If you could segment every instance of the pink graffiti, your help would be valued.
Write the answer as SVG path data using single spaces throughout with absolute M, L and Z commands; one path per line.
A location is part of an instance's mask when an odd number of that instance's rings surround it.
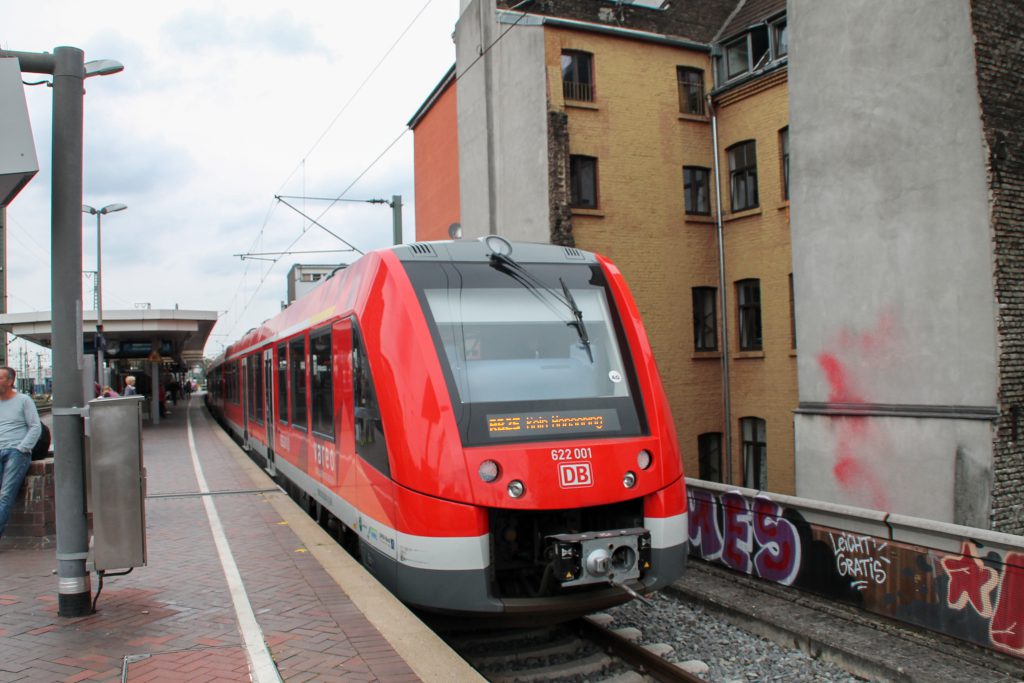
M 864 417 L 850 416 L 841 416 L 832 419 L 836 430 L 836 460 L 832 469 L 833 476 L 842 489 L 859 501 L 881 510 L 890 508 L 884 483 L 867 464 L 863 456 L 873 435 L 868 421 Z M 822 352 L 817 357 L 818 363 L 829 385 L 829 403 L 863 404 L 868 402 L 861 390 L 857 388 L 848 366 L 840 359 L 840 355 L 872 358 L 884 352 L 893 336 L 893 316 L 888 312 L 881 314 L 874 329 L 859 334 L 843 328 L 835 342 L 836 352 Z
M 799 572 L 801 560 L 801 542 L 795 526 L 782 516 L 782 508 L 765 495 L 758 495 L 752 502 L 737 492 L 723 493 L 719 502 L 711 492 L 690 489 L 689 536 L 691 545 L 706 560 L 718 560 L 732 569 L 790 586 Z M 717 511 L 720 504 L 722 512 L 720 526 Z
M 946 599 L 949 608 L 963 610 L 969 606 L 981 617 L 989 620 L 989 637 L 994 648 L 1017 656 L 1024 656 L 1024 553 L 1009 552 L 1003 559 L 1004 566 L 1002 573 L 984 564 L 974 543 L 963 540 L 960 555 L 950 555 L 943 558 L 940 563 L 949 580 Z

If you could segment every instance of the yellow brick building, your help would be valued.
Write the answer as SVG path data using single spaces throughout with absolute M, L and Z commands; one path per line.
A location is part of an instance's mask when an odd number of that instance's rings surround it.
M 709 54 L 613 36 L 554 27 L 544 33 L 550 107 L 568 115 L 569 153 L 598 159 L 598 207 L 572 209 L 572 233 L 576 246 L 610 256 L 626 274 L 644 318 L 674 412 L 685 467 L 692 476 L 699 474 L 698 437 L 702 434 L 725 434 L 720 304 L 716 308 L 719 343 L 714 351 L 695 351 L 692 288 L 720 286 L 715 208 L 710 215 L 687 215 L 684 204 L 683 167 L 714 168 L 711 116 L 681 113 L 677 67 L 700 69 L 711 83 L 712 61 Z M 728 315 L 732 441 L 732 453 L 721 464 L 732 463 L 732 483 L 745 484 L 742 418 L 755 417 L 763 420 L 767 459 L 767 489 L 791 494 L 794 488 L 792 411 L 797 405 L 796 366 L 790 292 L 790 243 L 780 135 L 787 126 L 786 72 L 783 68 L 714 99 L 717 118 Z M 729 200 L 728 150 L 735 142 L 756 141 L 758 208 L 732 212 Z M 740 351 L 735 281 L 748 279 L 760 281 L 763 338 L 761 351 Z M 593 101 L 565 99 L 560 59 L 567 51 L 592 55 Z
M 732 0 L 711 1 L 673 12 L 605 3 L 549 2 L 531 14 L 489 9 L 486 0 L 469 1 L 456 28 L 461 226 L 466 237 L 493 232 L 520 239 L 568 244 L 609 256 L 623 270 L 638 302 L 673 410 L 686 473 L 783 493 L 794 493 L 793 411 L 797 406 L 796 362 L 791 309 L 791 264 L 787 198 L 784 189 L 782 137 L 788 123 L 785 46 L 771 37 L 784 38 L 784 1 L 766 0 L 738 5 Z M 713 177 L 718 157 L 725 282 L 720 284 L 719 218 Z M 739 209 L 733 202 L 737 182 L 743 190 Z M 728 362 L 728 393 L 724 388 L 724 362 Z

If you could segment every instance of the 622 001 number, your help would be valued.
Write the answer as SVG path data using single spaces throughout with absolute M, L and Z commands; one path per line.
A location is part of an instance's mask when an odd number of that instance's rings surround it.
M 579 460 L 592 459 L 592 452 L 590 447 L 579 447 L 577 448 L 555 448 L 550 451 L 552 460 L 556 461 Z

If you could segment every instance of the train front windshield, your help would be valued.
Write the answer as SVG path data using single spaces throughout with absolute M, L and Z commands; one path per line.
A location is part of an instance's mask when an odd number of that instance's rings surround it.
M 618 320 L 599 265 L 523 264 L 514 269 L 478 263 L 415 264 L 406 264 L 421 301 L 446 377 L 465 445 L 565 438 L 636 435 L 644 432 L 641 407 L 636 399 L 635 376 Z

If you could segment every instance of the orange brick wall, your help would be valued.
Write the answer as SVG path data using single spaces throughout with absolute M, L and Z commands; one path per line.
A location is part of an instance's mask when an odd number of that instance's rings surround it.
M 457 114 L 457 86 L 453 82 L 445 90 L 431 108 L 415 127 L 414 144 L 416 241 L 449 240 L 448 228 L 452 224 L 460 220 Z

